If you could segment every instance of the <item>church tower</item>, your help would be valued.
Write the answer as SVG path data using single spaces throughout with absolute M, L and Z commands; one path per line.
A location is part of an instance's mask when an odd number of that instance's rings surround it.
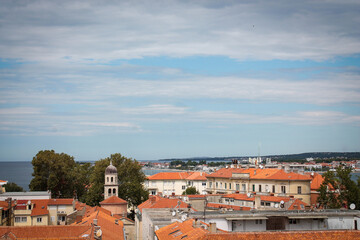
M 110 165 L 106 168 L 105 173 L 104 195 L 104 197 L 105 201 L 108 198 L 112 196 L 118 196 L 118 175 L 116 167 L 112 165 L 112 160 L 110 160 Z

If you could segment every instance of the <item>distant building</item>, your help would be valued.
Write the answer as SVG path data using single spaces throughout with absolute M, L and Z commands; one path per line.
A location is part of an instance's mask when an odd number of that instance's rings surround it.
M 0 194 L 0 201 L 4 201 L 9 198 L 11 198 L 14 200 L 27 200 L 46 199 L 50 199 L 51 197 L 51 192 L 49 191 L 32 191 L 28 192 L 7 192 Z
M 187 187 L 195 187 L 200 194 L 206 193 L 206 189 L 207 175 L 205 172 L 161 172 L 148 177 L 145 183 L 146 188 L 149 190 L 150 195 L 156 195 L 160 193 L 164 196 L 177 195 L 181 195 L 185 191 Z

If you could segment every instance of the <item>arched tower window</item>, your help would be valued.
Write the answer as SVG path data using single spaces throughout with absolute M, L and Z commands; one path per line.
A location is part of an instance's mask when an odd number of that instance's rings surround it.
M 111 182 L 113 182 L 113 177 L 111 177 Z
M 109 182 L 109 177 L 107 177 L 107 182 Z
M 116 193 L 116 189 L 114 187 L 113 192 L 114 196 Z
M 108 194 L 111 195 L 111 189 L 109 187 L 108 192 Z

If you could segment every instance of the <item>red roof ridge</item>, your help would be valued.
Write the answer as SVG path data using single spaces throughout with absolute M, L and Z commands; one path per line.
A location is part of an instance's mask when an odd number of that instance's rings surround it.
M 106 199 L 99 203 L 101 204 L 99 205 L 103 204 L 107 205 L 108 204 L 127 204 L 127 201 L 124 200 L 116 196 L 112 196 Z

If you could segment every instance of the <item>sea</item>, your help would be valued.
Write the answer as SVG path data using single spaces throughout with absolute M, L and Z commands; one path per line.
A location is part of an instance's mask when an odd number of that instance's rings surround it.
M 27 192 L 29 189 L 29 185 L 32 178 L 33 168 L 31 162 L 27 161 L 23 161 L 25 162 L 0 162 L 0 180 L 4 180 L 9 182 L 13 182 L 25 189 Z M 160 169 L 147 169 L 143 168 L 143 172 L 147 175 L 152 175 L 161 172 L 168 171 L 166 172 L 172 171 L 176 171 L 178 170 Z M 357 178 L 360 177 L 360 172 L 356 172 L 358 173 L 352 173 L 352 180 L 357 181 Z
M 20 186 L 25 190 L 28 191 L 29 189 L 29 185 L 32 178 L 33 168 L 31 162 L 27 161 L 22 162 L 18 161 L 14 162 L 0 162 L 0 180 L 8 181 L 9 182 L 13 182 Z M 160 172 L 167 171 L 176 171 L 178 170 L 160 169 L 147 169 L 143 168 L 143 171 L 145 175 L 152 175 Z

